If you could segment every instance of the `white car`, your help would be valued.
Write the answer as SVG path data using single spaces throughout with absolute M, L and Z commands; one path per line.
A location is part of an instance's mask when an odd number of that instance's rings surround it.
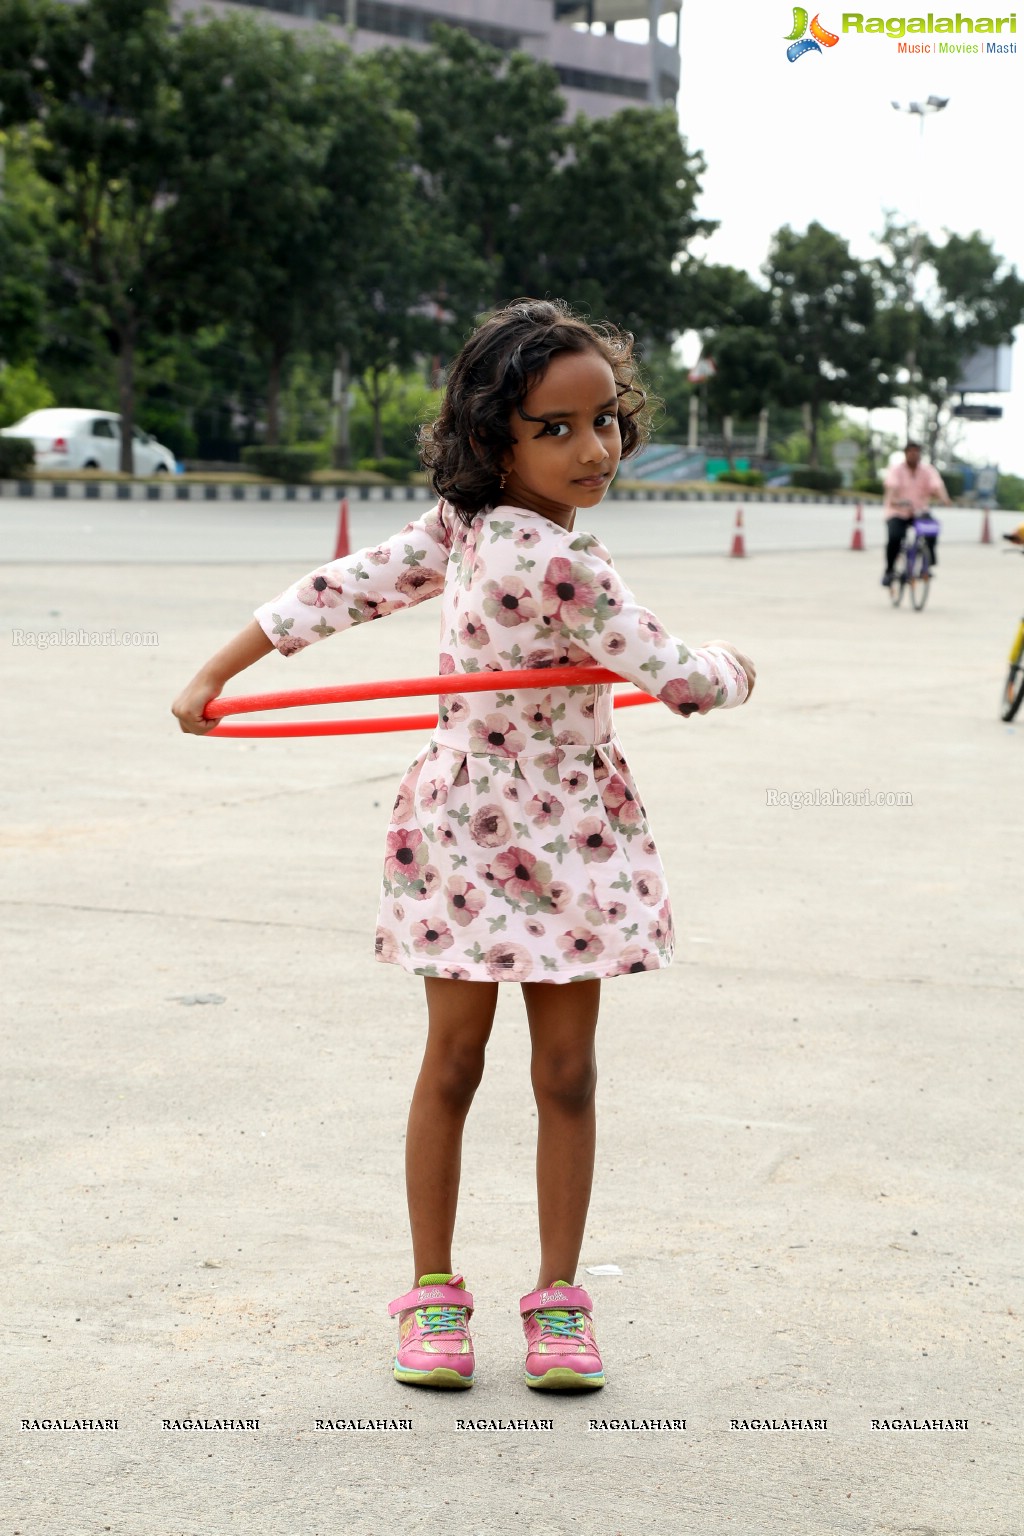
M 2 436 L 29 438 L 34 443 L 36 468 L 44 469 L 98 469 L 116 471 L 120 468 L 121 436 L 121 417 L 116 413 L 75 408 L 45 408 L 30 413 L 12 426 L 3 429 Z M 135 475 L 140 476 L 175 472 L 174 452 L 135 426 L 133 430 L 133 462 Z

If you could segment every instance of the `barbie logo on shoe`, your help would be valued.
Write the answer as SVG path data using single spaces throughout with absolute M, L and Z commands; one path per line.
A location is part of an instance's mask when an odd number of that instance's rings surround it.
M 532 1292 L 521 1298 L 520 1308 L 527 1345 L 525 1376 L 528 1387 L 549 1390 L 574 1390 L 604 1387 L 606 1378 L 592 1323 L 592 1301 L 587 1291 L 558 1280 L 552 1287 Z
M 393 1366 L 394 1378 L 402 1383 L 452 1389 L 469 1388 L 474 1382 L 475 1359 L 468 1321 L 473 1311 L 473 1296 L 466 1290 L 462 1275 L 429 1274 L 420 1277 L 417 1288 L 391 1302 L 387 1311 L 399 1319 L 399 1343 Z

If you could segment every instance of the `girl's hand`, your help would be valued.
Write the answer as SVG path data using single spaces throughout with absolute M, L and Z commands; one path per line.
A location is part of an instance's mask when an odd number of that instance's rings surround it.
M 202 711 L 208 702 L 219 695 L 228 681 L 275 648 L 254 617 L 246 627 L 205 663 L 171 706 L 172 712 L 177 718 L 182 731 L 195 734 L 206 734 L 215 728 L 220 721 L 204 719 Z
M 748 701 L 754 688 L 756 677 L 756 670 L 752 660 L 729 642 L 721 641 L 713 641 L 707 643 L 728 652 L 746 674 L 748 688 L 747 695 Z
M 183 733 L 206 734 L 220 724 L 219 720 L 203 719 L 203 710 L 208 702 L 220 694 L 220 684 L 201 672 L 184 688 L 170 708 L 176 717 Z

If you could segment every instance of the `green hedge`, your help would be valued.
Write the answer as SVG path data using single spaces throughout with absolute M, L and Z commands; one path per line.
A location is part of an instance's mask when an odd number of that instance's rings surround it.
M 29 473 L 34 465 L 35 459 L 34 446 L 31 439 L 0 436 L 0 478 L 19 478 Z
M 826 492 L 831 492 L 840 489 L 842 478 L 838 471 L 802 466 L 789 472 L 791 487 Z
M 252 445 L 241 448 L 242 461 L 254 472 L 267 478 L 293 484 L 307 482 L 315 470 L 319 467 L 320 455 L 314 450 L 262 445 Z
M 965 478 L 963 473 L 955 471 L 941 471 L 940 475 L 945 485 L 949 497 L 954 500 L 963 495 L 965 486 Z
M 762 471 L 751 469 L 743 470 L 735 469 L 722 472 L 717 476 L 717 482 L 722 482 L 730 484 L 736 484 L 753 488 L 763 487 L 765 481 L 765 477 Z
M 357 464 L 357 469 L 382 475 L 399 482 L 405 482 L 419 467 L 418 462 L 411 458 L 402 458 L 395 456 L 386 456 L 381 458 L 368 457 L 360 459 Z
M 879 478 L 867 476 L 854 480 L 852 489 L 863 494 L 880 495 L 884 494 L 884 484 Z

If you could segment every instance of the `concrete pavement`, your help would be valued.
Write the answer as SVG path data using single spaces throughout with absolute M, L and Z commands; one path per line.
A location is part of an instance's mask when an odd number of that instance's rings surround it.
M 1020 800 L 1024 731 L 997 720 L 1008 643 L 1024 603 L 1024 561 L 972 543 L 947 550 L 926 612 L 892 611 L 877 583 L 878 557 L 831 549 L 740 561 L 654 554 L 662 511 L 601 509 L 626 581 L 686 641 L 731 638 L 756 658 L 760 678 L 749 708 L 685 723 L 651 706 L 619 722 L 671 878 L 681 949 L 670 971 L 606 984 L 599 1038 L 599 1152 L 594 1197 L 579 1279 L 590 1287 L 610 1384 L 592 1397 L 549 1400 L 524 1388 L 516 1300 L 534 1281 L 536 1222 L 527 1034 L 516 990 L 505 993 L 467 1133 L 457 1252 L 477 1302 L 478 1385 L 467 1395 L 419 1394 L 390 1380 L 388 1299 L 409 1286 L 402 1137 L 424 1033 L 419 982 L 370 956 L 386 810 L 418 736 L 219 743 L 179 734 L 168 704 L 199 664 L 306 564 L 274 556 L 276 532 L 256 527 L 246 564 L 228 540 L 201 565 L 168 535 L 148 564 L 139 543 L 93 556 L 27 541 L 4 576 L 0 645 L 7 708 L 3 784 L 6 1111 L 0 1133 L 11 1188 L 2 1254 L 8 1349 L 0 1402 L 6 1529 L 36 1536 L 190 1536 L 593 1531 L 808 1536 L 903 1532 L 1006 1536 L 1020 1532 L 1021 1084 Z M 427 671 L 436 652 L 436 610 L 427 604 L 286 661 L 271 655 L 230 685 L 234 693 Z M 13 645 L 14 629 L 156 632 L 156 645 Z M 317 1420 L 412 1419 L 410 1431 L 319 1431 Z M 552 1431 L 457 1430 L 465 1420 L 553 1419 Z M 118 1430 L 20 1429 L 21 1422 L 117 1418 Z M 165 1430 L 190 1418 L 259 1420 L 259 1430 Z M 682 1419 L 685 1431 L 588 1426 Z M 872 804 L 824 804 L 833 792 L 871 795 Z M 827 1430 L 739 1426 L 825 1420 Z M 967 1430 L 871 1427 L 959 1421 Z

